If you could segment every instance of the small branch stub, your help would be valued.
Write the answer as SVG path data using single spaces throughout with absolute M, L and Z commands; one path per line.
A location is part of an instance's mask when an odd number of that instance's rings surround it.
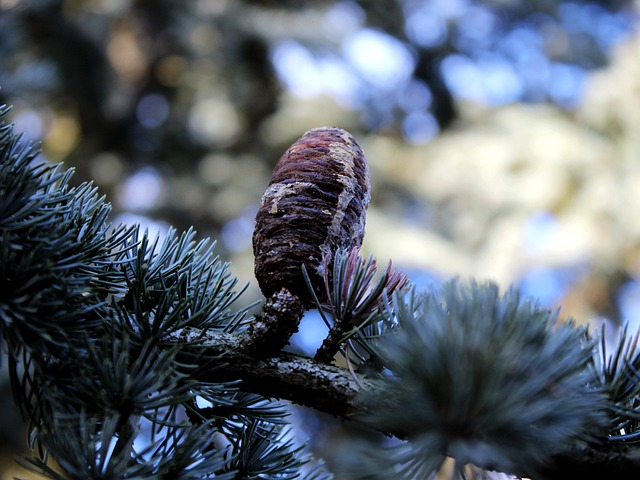
M 285 288 L 269 296 L 262 310 L 250 325 L 242 340 L 243 350 L 251 356 L 264 358 L 276 353 L 286 346 L 290 338 L 298 329 L 299 322 L 303 313 L 302 302 Z
M 323 256 L 331 258 L 338 247 L 360 247 L 364 234 L 366 210 L 370 201 L 370 184 L 368 167 L 363 153 L 351 134 L 338 127 L 320 127 L 307 132 L 286 151 L 276 165 L 269 185 L 263 196 L 261 206 L 257 214 L 253 242 L 255 261 L 255 274 L 260 287 L 265 296 L 269 297 L 283 287 L 302 300 L 306 306 L 312 306 L 314 302 L 302 276 L 301 265 L 305 265 L 315 291 L 322 302 L 326 296 L 323 280 Z

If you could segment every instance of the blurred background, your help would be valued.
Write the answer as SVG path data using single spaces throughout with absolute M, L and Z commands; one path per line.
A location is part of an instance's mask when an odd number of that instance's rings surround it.
M 372 192 L 364 250 L 384 265 L 389 259 L 423 289 L 453 276 L 492 280 L 507 288 L 510 284 L 580 322 L 639 325 L 640 317 L 640 36 L 637 29 L 640 3 L 631 0 L 571 1 L 547 0 L 185 0 L 0 0 L 0 103 L 14 105 L 9 119 L 26 138 L 42 140 L 44 158 L 75 168 L 74 183 L 93 180 L 114 206 L 113 222 L 138 223 L 161 235 L 171 225 L 182 231 L 193 225 L 200 236 L 218 240 L 218 251 L 248 290 L 243 297 L 248 304 L 261 297 L 253 276 L 251 238 L 254 216 L 274 165 L 286 148 L 309 128 L 326 125 L 342 126 L 355 136 L 371 164 Z M 24 444 L 15 416 L 3 407 L 0 428 L 0 452 L 13 453 Z M 0 462 L 0 478 L 13 478 L 17 471 L 9 458 Z M 10 391 L 0 375 L 0 403 L 11 405 Z M 298 339 L 298 349 L 320 340 L 307 334 Z

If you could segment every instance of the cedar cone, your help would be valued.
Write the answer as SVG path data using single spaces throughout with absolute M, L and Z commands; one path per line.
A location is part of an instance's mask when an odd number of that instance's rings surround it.
M 285 287 L 308 306 L 315 305 L 304 279 L 301 266 L 305 265 L 315 292 L 322 303 L 327 300 L 323 279 L 323 255 L 329 259 L 328 265 L 332 265 L 333 253 L 339 247 L 353 248 L 361 246 L 364 233 L 366 210 L 370 201 L 370 184 L 368 167 L 363 152 L 351 134 L 339 127 L 320 127 L 308 131 L 286 151 L 275 166 L 270 183 L 263 196 L 261 206 L 257 214 L 253 240 L 256 279 L 264 295 L 268 298 Z

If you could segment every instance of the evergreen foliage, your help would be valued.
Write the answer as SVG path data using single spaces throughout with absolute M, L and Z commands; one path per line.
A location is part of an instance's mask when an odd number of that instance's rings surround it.
M 593 345 L 583 330 L 569 323 L 559 323 L 549 310 L 523 300 L 513 289 L 501 297 L 495 284 L 466 284 L 454 280 L 444 285 L 440 293 L 419 296 L 412 291 L 396 297 L 397 333 L 386 337 L 377 349 L 382 362 L 393 374 L 385 377 L 386 388 L 378 395 L 387 396 L 394 392 L 400 399 L 397 408 L 373 412 L 365 421 L 389 431 L 402 432 L 412 440 L 410 447 L 404 445 L 395 449 L 403 478 L 426 477 L 444 461 L 443 452 L 455 458 L 463 465 L 467 463 L 489 466 L 500 471 L 512 471 L 524 468 L 529 472 L 577 439 L 588 440 L 591 432 L 602 430 L 606 420 L 601 407 L 605 399 L 590 369 Z
M 163 348 L 164 337 L 186 327 L 233 332 L 242 331 L 245 309 L 230 310 L 239 293 L 235 289 L 236 281 L 212 251 L 214 247 L 206 241 L 195 242 L 192 230 L 178 236 L 173 230 L 160 242 L 135 228 L 113 227 L 107 222 L 110 208 L 91 185 L 69 186 L 70 173 L 37 161 L 38 145 L 22 142 L 9 124 L 0 129 L 0 198 L 1 272 L 0 331 L 3 347 L 7 352 L 14 398 L 29 423 L 33 456 L 22 463 L 49 478 L 71 479 L 110 478 L 296 478 L 305 459 L 299 446 L 293 445 L 285 419 L 287 413 L 283 406 L 255 395 L 238 392 L 233 383 L 204 383 L 192 378 L 197 366 L 175 360 L 181 346 Z M 209 358 L 199 367 L 222 368 L 222 361 Z
M 6 354 L 15 401 L 29 424 L 31 455 L 20 463 L 45 477 L 57 479 L 176 478 L 282 479 L 330 477 L 325 468 L 303 469 L 308 458 L 303 448 L 292 440 L 285 405 L 259 395 L 255 384 L 230 380 L 210 381 L 240 360 L 256 371 L 283 362 L 306 361 L 305 366 L 288 372 L 299 381 L 295 390 L 278 395 L 304 404 L 312 387 L 312 373 L 325 371 L 337 381 L 339 369 L 329 364 L 335 354 L 348 361 L 344 376 L 353 378 L 354 385 L 335 394 L 336 402 L 351 402 L 359 412 L 351 419 L 398 438 L 391 448 L 374 440 L 348 453 L 358 460 L 349 478 L 429 478 L 449 455 L 458 462 L 455 475 L 465 477 L 465 464 L 517 473 L 549 472 L 558 456 L 575 454 L 576 447 L 596 452 L 637 443 L 640 430 L 640 341 L 624 331 L 610 356 L 603 339 L 510 290 L 501 296 L 496 285 L 453 280 L 434 293 L 419 292 L 390 267 L 378 278 L 374 259 L 363 260 L 358 251 L 337 251 L 333 268 L 324 265 L 328 304 L 317 306 L 332 329 L 322 354 L 314 360 L 288 355 L 257 361 L 237 346 L 228 339 L 241 337 L 251 319 L 235 304 L 242 290 L 209 241 L 195 241 L 195 232 L 170 232 L 162 241 L 134 228 L 109 225 L 110 207 L 90 184 L 71 187 L 71 172 L 39 161 L 37 144 L 22 141 L 9 125 L 0 125 L 0 346 Z M 331 381 L 320 387 L 332 391 Z

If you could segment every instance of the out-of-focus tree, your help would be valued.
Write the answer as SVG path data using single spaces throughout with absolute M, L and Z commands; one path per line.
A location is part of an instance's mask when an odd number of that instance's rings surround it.
M 195 225 L 201 233 L 215 233 L 254 202 L 274 159 L 301 130 L 323 121 L 339 121 L 352 130 L 391 135 L 421 144 L 458 119 L 458 99 L 469 98 L 491 104 L 551 101 L 567 107 L 578 103 L 580 82 L 588 70 L 604 65 L 609 48 L 630 26 L 627 3 L 454 1 L 446 2 L 416 0 L 385 2 L 324 1 L 287 3 L 232 0 L 209 2 L 144 1 L 102 2 L 51 0 L 31 1 L 4 1 L 1 7 L 2 38 L 0 48 L 5 66 L 0 74 L 1 100 L 15 106 L 15 120 L 44 141 L 46 155 L 76 168 L 80 179 L 93 178 L 110 194 L 121 182 L 142 171 L 164 191 L 153 200 L 130 206 L 126 187 L 115 205 L 119 210 L 134 210 L 179 226 Z M 301 123 L 278 116 L 301 106 L 300 97 L 318 97 L 317 116 L 310 115 Z

